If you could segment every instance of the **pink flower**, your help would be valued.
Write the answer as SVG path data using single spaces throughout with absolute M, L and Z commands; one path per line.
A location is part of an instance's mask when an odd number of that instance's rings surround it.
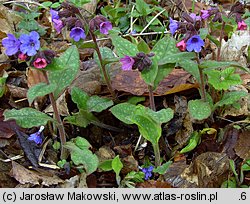
M 23 53 L 19 53 L 18 55 L 18 59 L 22 60 L 20 61 L 25 61 L 26 60 L 28 56 L 27 55 Z
M 122 68 L 121 66 L 122 70 L 126 71 L 131 70 L 132 70 L 132 67 L 135 61 L 132 57 L 128 56 L 124 56 L 124 57 L 120 59 L 121 64 L 122 62 Z
M 247 28 L 247 24 L 242 20 L 243 21 L 239 21 L 238 24 L 238 30 L 246 30 Z
M 184 40 L 181 41 L 176 44 L 177 49 L 178 47 L 180 51 L 185 51 L 186 49 L 186 44 Z
M 47 65 L 47 63 L 45 59 L 43 58 L 37 58 L 33 63 L 34 67 L 40 69 L 41 68 L 45 68 Z

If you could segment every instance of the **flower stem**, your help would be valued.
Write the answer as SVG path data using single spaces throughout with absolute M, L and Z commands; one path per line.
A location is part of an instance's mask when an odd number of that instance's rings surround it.
M 97 53 L 100 63 L 104 78 L 106 82 L 108 88 L 114 100 L 116 97 L 115 93 L 112 87 L 106 71 L 105 66 L 103 63 L 103 61 L 99 47 L 97 41 L 95 34 L 90 30 L 89 31 L 89 32 L 92 38 L 94 43 L 95 43 L 95 49 Z
M 206 96 L 205 85 L 203 71 L 201 67 L 200 69 L 200 61 L 198 53 L 195 54 L 197 55 L 196 59 L 198 66 L 200 78 L 200 85 L 201 95 L 201 99 L 204 101 L 206 101 Z
M 50 93 L 49 96 L 50 101 L 53 109 L 55 118 L 57 122 L 57 126 L 61 143 L 61 153 L 60 158 L 62 159 L 66 159 L 67 153 L 66 148 L 65 150 L 64 146 L 66 142 L 66 136 L 64 127 L 62 121 L 60 117 L 56 103 L 56 101 L 53 93 Z M 47 84 L 49 84 L 49 80 L 46 71 L 42 71 L 43 75 L 44 74 L 46 81 Z
M 223 20 L 220 33 L 219 42 L 220 44 L 217 51 L 217 55 L 216 60 L 219 61 L 220 61 L 221 50 L 223 34 L 224 34 L 225 23 Z
M 160 153 L 159 144 L 158 143 L 156 144 L 152 144 L 155 156 L 155 167 L 156 167 L 160 166 L 160 162 L 161 164 L 160 159 Z
M 153 88 L 150 84 L 148 87 L 149 93 L 150 107 L 153 111 L 156 111 L 155 103 L 154 98 L 153 92 Z

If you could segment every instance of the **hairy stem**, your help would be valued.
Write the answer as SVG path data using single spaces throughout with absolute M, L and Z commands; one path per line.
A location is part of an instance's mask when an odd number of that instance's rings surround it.
M 219 42 L 220 44 L 217 51 L 217 55 L 216 60 L 219 61 L 220 61 L 221 49 L 222 40 L 224 32 L 225 24 L 225 23 L 223 20 L 221 29 L 220 33 Z
M 105 80 L 108 88 L 114 100 L 116 97 L 115 93 L 112 87 L 106 71 L 105 66 L 103 63 L 103 60 L 101 54 L 96 38 L 95 34 L 90 30 L 89 32 L 93 40 L 93 43 L 94 41 L 96 47 L 95 48 L 96 51 L 100 62 L 101 67 L 104 77 Z
M 156 167 L 160 166 L 161 162 L 160 161 L 160 153 L 159 144 L 158 143 L 156 144 L 152 144 L 155 156 L 155 167 Z
M 56 101 L 53 93 L 50 93 L 49 96 L 50 101 L 53 109 L 55 118 L 57 122 L 57 126 L 61 143 L 61 154 L 60 158 L 62 159 L 66 159 L 67 153 L 66 148 L 65 150 L 64 146 L 66 142 L 66 136 L 65 131 L 62 120 L 61 120 L 56 103 Z M 48 77 L 46 71 L 42 71 L 45 77 L 47 85 L 49 83 Z
M 203 71 L 201 67 L 200 69 L 200 61 L 198 53 L 195 54 L 197 55 L 196 59 L 198 66 L 200 78 L 200 83 L 201 99 L 204 101 L 206 101 L 206 96 L 205 85 Z
M 153 92 L 153 88 L 150 84 L 148 87 L 149 93 L 150 107 L 153 111 L 156 111 L 155 103 L 154 98 Z

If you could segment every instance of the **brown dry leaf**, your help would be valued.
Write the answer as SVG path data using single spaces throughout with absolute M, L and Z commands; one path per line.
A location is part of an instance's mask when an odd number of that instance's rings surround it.
M 221 186 L 222 182 L 224 182 L 227 178 L 230 171 L 231 171 L 229 163 L 229 159 L 225 153 L 207 152 L 198 156 L 189 167 L 184 170 L 181 174 L 181 177 L 191 183 L 193 183 L 197 185 L 197 187 L 204 188 L 217 188 Z
M 125 175 L 132 171 L 138 171 L 138 161 L 133 157 L 135 156 L 130 155 L 126 157 L 121 159 L 122 162 L 124 167 L 122 168 L 121 173 Z
M 27 92 L 29 91 L 25 88 L 20 87 L 13 85 L 7 84 L 8 90 L 10 93 L 12 97 L 22 99 L 27 97 Z
M 34 185 L 41 185 L 48 186 L 58 184 L 64 182 L 64 181 L 55 175 L 52 176 L 52 177 L 45 175 L 39 175 L 37 172 L 33 171 L 27 169 L 21 165 L 13 161 L 12 162 L 12 166 L 11 173 L 12 177 L 13 177 L 22 184 L 30 183 Z
M 0 138 L 8 138 L 12 137 L 15 133 L 12 129 L 13 128 L 19 128 L 16 124 L 16 122 L 12 120 L 13 121 L 4 121 L 3 111 L 4 113 L 4 111 L 0 109 Z
M 246 130 L 244 131 L 239 134 L 239 138 L 234 149 L 237 155 L 243 159 L 249 159 L 250 157 L 250 130 Z
M 15 27 L 22 18 L 6 7 L 2 5 L 0 5 L 0 26 L 1 30 L 0 31 L 0 40 L 5 37 L 6 37 L 6 34 L 11 33 L 13 34 L 15 31 Z
M 222 153 L 226 153 L 229 158 L 231 159 L 235 157 L 235 153 L 234 149 L 236 145 L 237 141 L 238 140 L 240 131 L 230 126 L 231 127 L 226 128 L 226 129 L 223 136 L 223 140 L 220 146 L 221 151 Z
M 135 186 L 138 188 L 172 188 L 171 184 L 170 184 L 166 182 L 162 181 L 148 180 L 150 181 L 141 182 L 143 183 L 139 183 Z
M 198 88 L 198 84 L 194 84 L 190 82 L 191 75 L 185 71 L 181 69 L 175 69 L 162 81 L 154 92 L 156 94 L 162 96 L 160 95 L 165 95 L 175 93 L 193 88 Z M 115 77 L 112 81 L 112 87 L 117 90 L 120 91 L 124 91 L 130 93 L 134 95 L 142 95 L 146 93 L 148 93 L 148 88 L 144 81 L 143 80 L 139 71 L 133 70 L 131 71 L 120 71 Z
M 95 13 L 97 6 L 97 0 L 92 0 L 88 3 L 83 5 L 83 9 L 84 9 L 89 12 L 91 13 Z
M 27 74 L 27 80 L 28 86 L 29 88 L 37 84 L 42 82 L 45 83 L 46 83 L 46 80 L 42 72 L 36 69 L 28 68 L 27 71 L 26 76 Z
M 172 164 L 170 166 L 167 171 L 164 175 L 164 178 L 166 182 L 170 183 L 173 187 L 182 188 L 189 188 L 193 187 L 194 188 L 198 186 L 193 182 L 194 183 L 192 183 L 181 177 L 181 175 L 188 166 L 186 163 L 186 160 L 181 160 L 176 162 L 175 162 Z
M 57 106 L 59 114 L 62 116 L 67 116 L 69 115 L 69 111 L 67 105 L 65 94 L 65 91 L 56 101 Z M 53 113 L 53 108 L 51 104 L 43 111 L 46 113 Z
M 228 106 L 223 113 L 222 117 L 231 116 L 236 116 L 249 115 L 249 113 L 248 109 L 250 108 L 249 105 L 249 101 L 250 99 L 248 95 L 246 96 L 241 98 L 238 102 L 240 105 L 240 107 L 241 108 L 237 109 L 232 106 Z M 233 86 L 228 90 L 231 91 L 244 91 L 244 92 L 248 93 L 248 90 L 242 85 L 235 85 L 237 86 Z
M 108 146 L 102 146 L 102 148 L 101 146 L 97 152 L 96 150 L 96 153 L 94 154 L 96 154 L 98 158 L 100 163 L 106 160 L 113 159 L 115 156 L 115 152 Z

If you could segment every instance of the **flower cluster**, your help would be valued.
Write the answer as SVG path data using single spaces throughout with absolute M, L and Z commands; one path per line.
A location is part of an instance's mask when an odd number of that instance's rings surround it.
M 215 22 L 222 22 L 222 15 L 226 15 L 227 14 L 221 12 L 218 8 L 214 7 L 213 7 L 206 10 L 202 10 L 200 11 L 201 15 L 197 16 L 196 14 L 192 13 L 190 15 L 186 13 L 183 13 L 181 22 L 177 22 L 177 21 L 170 18 L 169 28 L 172 35 L 173 35 L 177 32 L 184 35 L 184 37 L 181 41 L 176 44 L 176 47 L 178 47 L 180 51 L 186 51 L 192 52 L 190 51 L 200 52 L 203 46 L 204 46 L 204 42 L 201 38 L 199 34 L 199 31 L 202 25 L 202 21 L 209 19 L 211 17 L 212 21 Z M 247 29 L 247 26 L 243 19 L 242 21 L 241 15 L 244 13 L 244 7 L 240 2 L 236 2 L 231 8 L 230 12 L 227 17 L 235 17 L 238 26 L 238 30 L 243 30 Z
M 193 13 L 192 12 L 189 16 L 187 13 L 183 13 L 182 17 L 183 21 L 184 22 L 178 22 L 170 17 L 170 21 L 169 28 L 172 35 L 178 30 L 181 34 L 185 34 L 184 38 L 179 42 L 175 45 L 179 48 L 180 51 L 184 51 L 186 50 L 190 52 L 192 51 L 199 52 L 201 51 L 202 47 L 203 45 L 204 47 L 204 41 L 200 38 L 199 34 L 199 30 L 201 27 L 201 22 L 202 18 Z
M 33 31 L 28 34 L 21 34 L 18 40 L 13 34 L 8 34 L 7 37 L 2 40 L 2 42 L 3 46 L 7 49 L 5 51 L 6 55 L 10 56 L 19 53 L 20 57 L 20 58 L 24 59 L 25 57 L 23 56 L 27 55 L 30 56 L 34 56 L 40 48 L 40 43 L 39 38 L 40 38 L 39 34 L 35 31 Z
M 241 3 L 237 1 L 234 5 L 233 4 L 228 15 L 228 17 L 235 17 L 235 18 L 237 25 L 237 29 L 240 30 L 245 30 L 247 29 L 247 25 L 241 17 L 244 12 L 244 5 Z M 201 10 L 201 18 L 205 20 L 211 17 L 212 16 L 214 16 L 212 20 L 214 22 L 218 21 L 221 22 L 222 20 L 222 12 L 220 12 L 218 8 L 211 8 L 207 10 Z
M 42 144 L 42 139 L 43 141 L 42 134 L 43 129 L 44 131 L 44 126 L 41 126 L 39 130 L 36 132 L 30 135 L 28 138 L 29 141 L 33 141 L 38 145 Z
M 55 56 L 55 52 L 51 50 L 49 50 L 39 51 L 40 47 L 39 34 L 35 31 L 33 31 L 28 34 L 21 34 L 18 40 L 13 34 L 8 34 L 7 37 L 2 40 L 2 45 L 6 48 L 5 52 L 8 56 L 17 55 L 19 60 L 24 61 L 28 61 L 32 57 L 31 61 L 31 65 L 32 65 L 36 68 L 44 68 L 49 64 L 53 61 L 52 60 Z
M 61 5 L 62 9 L 61 11 L 57 11 L 52 9 L 50 11 L 52 22 L 57 33 L 61 32 L 62 28 L 66 26 L 70 32 L 70 38 L 77 42 L 81 39 L 85 39 L 86 38 L 86 34 L 84 28 L 83 22 L 78 17 L 80 13 L 79 9 L 76 7 L 66 2 L 65 2 Z M 108 31 L 112 29 L 112 24 L 103 16 L 99 16 L 99 15 L 94 18 L 90 20 L 89 25 L 91 31 L 99 30 L 103 34 L 108 34 Z
M 152 60 L 149 58 L 155 55 L 152 53 L 146 54 L 142 52 L 140 52 L 135 55 L 137 56 L 124 56 L 124 57 L 120 59 L 120 61 L 122 64 L 122 70 L 126 71 L 134 69 L 138 69 L 140 72 L 144 70 L 144 69 L 148 69 L 150 68 L 152 64 Z

